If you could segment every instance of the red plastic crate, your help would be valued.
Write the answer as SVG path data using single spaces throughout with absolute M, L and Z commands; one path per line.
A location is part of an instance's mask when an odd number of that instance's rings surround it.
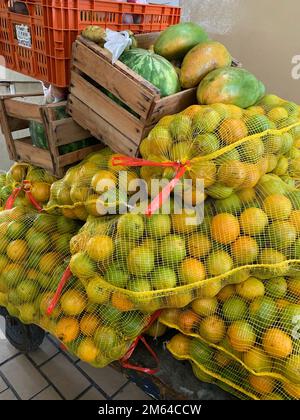
M 68 86 L 70 78 L 70 64 L 72 52 L 72 44 L 78 34 L 88 25 L 97 25 L 119 31 L 128 29 L 135 33 L 159 32 L 171 25 L 179 23 L 181 14 L 181 8 L 159 5 L 147 5 L 97 0 L 23 0 L 27 7 L 29 15 L 24 15 L 10 12 L 8 6 L 9 0 L 0 0 L 0 55 L 4 56 L 7 67 L 16 71 L 53 84 L 60 87 Z M 123 23 L 123 17 L 128 14 L 134 16 L 134 23 L 130 24 Z M 17 37 L 17 31 L 20 39 L 22 33 L 27 46 L 21 45 Z

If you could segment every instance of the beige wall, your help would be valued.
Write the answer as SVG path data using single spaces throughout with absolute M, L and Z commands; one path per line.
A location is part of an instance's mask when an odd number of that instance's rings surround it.
M 300 103 L 300 79 L 296 80 L 292 78 L 292 70 L 295 65 L 291 63 L 293 57 L 300 54 L 300 0 L 288 0 L 284 1 L 278 0 L 180 0 L 183 11 L 183 19 L 195 21 L 204 26 L 212 37 L 224 43 L 234 56 L 240 60 L 246 68 L 254 73 L 266 84 L 268 91 L 275 93 L 283 97 Z M 300 70 L 297 71 L 300 77 Z

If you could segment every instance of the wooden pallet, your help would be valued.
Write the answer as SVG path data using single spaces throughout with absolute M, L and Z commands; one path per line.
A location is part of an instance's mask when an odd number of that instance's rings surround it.
M 137 155 L 140 143 L 147 135 L 157 122 L 164 116 L 177 113 L 196 102 L 196 89 L 189 89 L 168 97 L 161 98 L 159 90 L 150 83 L 119 61 L 112 65 L 110 53 L 96 44 L 79 36 L 73 47 L 73 59 L 71 73 L 70 95 L 68 101 L 68 111 L 76 122 L 117 152 L 132 156 Z M 159 33 L 137 35 L 139 46 L 143 48 L 148 48 L 154 43 Z M 109 97 L 107 92 L 113 95 L 124 104 L 126 108 Z
M 55 110 L 66 105 L 66 101 L 55 104 L 45 105 L 41 105 L 31 102 L 35 99 L 43 96 L 37 92 L 36 94 L 17 95 L 6 95 L 0 96 L 0 118 L 1 126 L 5 139 L 10 160 L 25 162 L 41 167 L 58 177 L 63 176 L 68 166 L 77 162 L 83 159 L 90 153 L 99 150 L 104 146 L 101 143 L 62 155 L 59 153 L 59 147 L 65 145 L 91 137 L 91 133 L 81 127 L 70 118 L 57 120 Z M 48 142 L 48 151 L 34 146 L 28 131 L 30 121 L 34 121 L 43 124 Z M 25 134 L 17 132 L 25 129 Z

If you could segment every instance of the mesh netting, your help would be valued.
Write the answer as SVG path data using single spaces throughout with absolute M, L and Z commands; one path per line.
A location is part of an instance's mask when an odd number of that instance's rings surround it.
M 288 381 L 284 381 L 263 372 L 257 373 L 251 373 L 245 367 L 238 363 L 234 357 L 215 348 L 210 346 L 201 339 L 188 337 L 180 334 L 173 337 L 167 345 L 168 350 L 179 360 L 190 360 L 193 365 L 193 370 L 198 379 L 205 382 L 214 383 L 229 392 L 241 399 L 264 400 L 299 400 L 300 386 Z M 263 363 L 265 361 L 259 352 L 251 356 L 259 363 Z
M 50 197 L 50 187 L 57 179 L 51 175 L 46 170 L 24 163 L 15 163 L 10 169 L 8 173 L 0 175 L 0 207 L 5 208 L 22 207 L 35 208 L 39 208 L 46 204 Z
M 17 317 L 24 323 L 28 324 L 35 323 L 50 332 L 62 342 L 70 352 L 76 355 L 81 359 L 98 367 L 104 366 L 115 360 L 119 359 L 126 354 L 133 341 L 148 327 L 151 317 L 138 311 L 127 312 L 119 309 L 115 299 L 110 299 L 110 292 L 102 289 L 101 278 L 95 273 L 91 273 L 90 277 L 78 279 L 71 276 L 66 277 L 67 269 L 70 258 L 69 245 L 73 236 L 78 230 L 80 226 L 77 222 L 63 217 L 36 213 L 20 207 L 0 213 L 0 306 L 5 306 L 11 315 Z M 55 299 L 61 280 L 65 276 L 67 281 L 60 295 Z
M 103 288 L 111 292 L 111 298 L 120 301 L 119 308 L 125 310 L 153 311 L 166 307 L 183 307 L 198 297 L 214 297 L 224 286 L 241 282 L 251 276 L 265 279 L 298 273 L 300 261 L 300 192 L 288 185 L 275 175 L 264 175 L 255 188 L 241 191 L 224 200 L 206 200 L 204 210 L 204 221 L 199 224 L 189 224 L 190 214 L 155 214 L 150 217 L 138 214 L 126 214 L 105 219 L 90 217 L 77 236 L 72 239 L 71 248 L 72 258 L 70 264 L 73 274 L 82 279 L 97 275 L 101 277 Z

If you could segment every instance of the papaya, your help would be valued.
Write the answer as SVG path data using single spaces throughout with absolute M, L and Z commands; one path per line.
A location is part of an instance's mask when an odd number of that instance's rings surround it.
M 180 80 L 182 88 L 190 88 L 198 86 L 201 80 L 210 72 L 218 68 L 231 66 L 232 58 L 225 46 L 218 42 L 212 41 L 200 43 L 187 53 L 182 63 Z
M 200 26 L 195 23 L 191 22 L 187 22 L 171 26 L 161 33 L 155 43 L 154 48 L 155 53 L 164 57 L 169 60 L 182 60 L 189 51 L 198 44 L 208 40 L 208 35 L 204 29 Z
M 197 92 L 197 96 L 199 104 L 207 104 L 220 103 L 237 105 L 242 108 L 247 108 L 253 105 L 265 95 L 265 86 L 261 81 L 257 80 L 255 76 L 246 70 L 241 68 L 227 67 L 214 70 L 204 77 L 199 86 Z

